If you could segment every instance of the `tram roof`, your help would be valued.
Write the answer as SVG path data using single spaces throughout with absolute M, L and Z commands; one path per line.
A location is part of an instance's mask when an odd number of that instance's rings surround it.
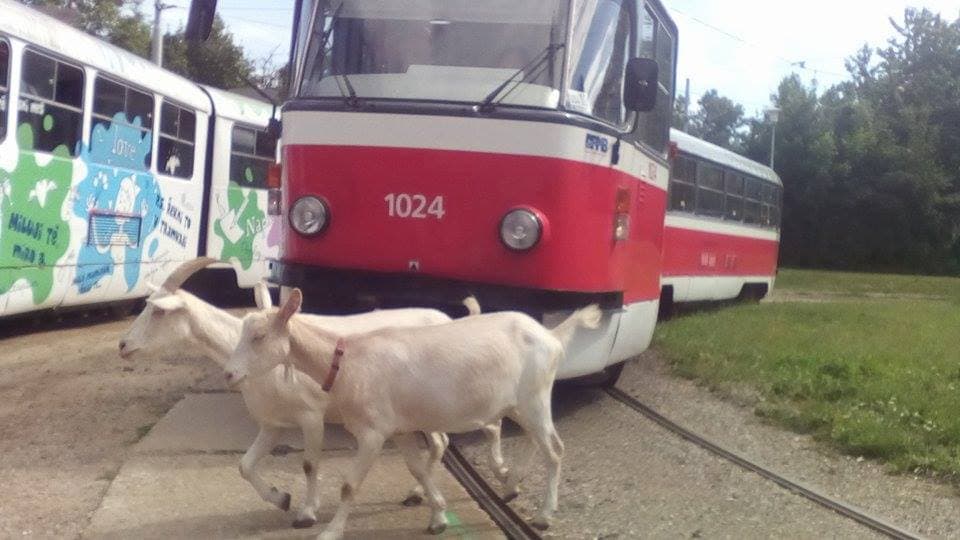
M 680 151 L 692 155 L 708 160 L 741 172 L 763 179 L 781 186 L 783 185 L 780 178 L 773 169 L 726 149 L 690 135 L 677 129 L 671 129 L 670 136 L 672 141 L 676 143 Z
M 88 34 L 41 12 L 12 0 L 0 0 L 0 32 L 46 50 L 66 60 L 72 59 L 140 87 L 169 97 L 183 104 L 205 112 L 210 112 L 210 101 L 197 84 L 183 77 L 161 68 L 143 58 Z
M 204 85 L 202 87 L 208 92 L 213 103 L 217 115 L 259 127 L 265 127 L 273 115 L 273 105 L 266 102 Z

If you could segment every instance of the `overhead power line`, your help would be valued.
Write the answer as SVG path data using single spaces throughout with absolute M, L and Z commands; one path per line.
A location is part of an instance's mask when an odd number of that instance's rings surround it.
M 792 67 L 796 67 L 807 72 L 813 73 L 815 77 L 820 74 L 829 75 L 845 79 L 848 75 L 815 67 L 807 60 L 803 60 L 789 59 L 773 52 L 771 47 L 762 45 L 745 39 L 740 36 L 678 9 L 671 7 L 668 9 L 700 25 L 725 37 L 746 46 L 760 50 L 768 54 L 782 62 Z

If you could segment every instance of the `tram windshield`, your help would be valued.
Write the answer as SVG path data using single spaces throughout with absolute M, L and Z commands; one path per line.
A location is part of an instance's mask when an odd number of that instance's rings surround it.
M 568 0 L 399 0 L 388 2 L 373 0 L 320 0 L 315 5 L 315 14 L 309 29 L 309 44 L 305 58 L 299 95 L 303 97 L 329 97 L 420 100 L 481 103 L 496 93 L 492 100 L 497 103 L 556 109 L 560 101 Z M 512 77 L 511 84 L 497 92 Z

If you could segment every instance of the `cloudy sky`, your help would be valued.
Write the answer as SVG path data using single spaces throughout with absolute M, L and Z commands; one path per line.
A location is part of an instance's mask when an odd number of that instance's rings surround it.
M 769 96 L 783 77 L 795 71 L 809 81 L 816 79 L 821 87 L 827 87 L 846 78 L 844 60 L 866 43 L 876 47 L 884 44 L 894 33 L 888 19 L 902 20 L 904 10 L 909 7 L 925 7 L 950 19 L 960 16 L 960 0 L 817 0 L 795 1 L 771 0 L 663 0 L 680 28 L 679 86 L 682 92 L 685 79 L 690 78 L 693 101 L 712 87 L 742 104 L 750 115 L 757 113 L 769 105 Z M 288 53 L 293 0 L 260 1 L 256 0 L 219 0 L 219 10 L 231 30 L 251 56 L 261 58 L 272 55 L 281 63 Z M 184 21 L 186 9 L 174 9 L 165 14 L 166 27 L 174 28 Z M 171 3 L 187 6 L 187 0 L 177 0 Z

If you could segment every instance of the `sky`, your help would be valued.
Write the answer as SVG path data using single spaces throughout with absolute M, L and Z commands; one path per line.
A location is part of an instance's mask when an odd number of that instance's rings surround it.
M 951 20 L 960 16 L 960 0 L 813 0 L 799 1 L 767 0 L 663 0 L 679 29 L 678 92 L 684 91 L 686 78 L 690 79 L 692 102 L 696 102 L 704 92 L 713 89 L 743 105 L 748 116 L 757 115 L 770 105 L 770 96 L 784 77 L 796 71 L 810 84 L 816 79 L 819 88 L 825 89 L 847 78 L 844 61 L 865 44 L 880 48 L 895 34 L 889 18 L 901 21 L 906 7 L 927 8 Z M 250 56 L 258 59 L 273 56 L 276 64 L 282 64 L 289 52 L 293 0 L 219 0 L 218 9 L 231 31 Z M 187 0 L 167 1 L 184 7 L 164 12 L 164 26 L 172 30 L 185 23 Z

